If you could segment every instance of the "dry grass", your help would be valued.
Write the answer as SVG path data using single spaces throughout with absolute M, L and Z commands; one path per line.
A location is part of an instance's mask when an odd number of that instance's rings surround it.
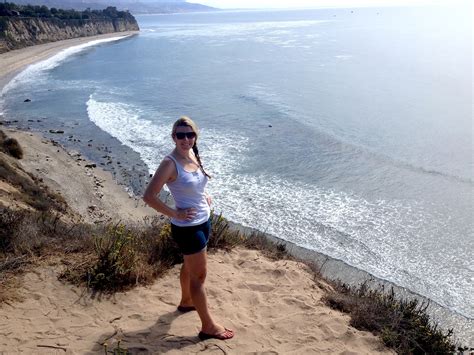
M 57 210 L 55 211 L 66 212 L 67 208 L 67 205 L 63 197 L 58 194 L 51 191 L 36 177 L 24 171 L 20 165 L 15 160 L 4 153 L 0 152 L 0 180 L 5 182 L 17 188 L 21 193 L 11 197 L 20 201 L 21 201 L 30 206 L 34 209 L 40 211 Z
M 237 246 L 242 246 L 249 249 L 259 250 L 266 256 L 273 260 L 279 260 L 283 258 L 288 259 L 292 259 L 291 255 L 288 253 L 284 244 L 276 243 L 272 241 L 262 232 L 255 230 L 248 233 L 244 233 L 235 228 L 231 228 L 229 222 L 221 215 L 211 214 L 211 220 L 212 230 L 208 245 L 208 250 L 219 249 L 230 250 Z
M 464 347 L 457 347 L 452 337 L 453 333 L 451 329 L 446 333 L 439 329 L 437 325 L 432 322 L 427 312 L 428 303 L 420 302 L 416 299 L 403 299 L 396 296 L 392 287 L 388 292 L 382 287 L 378 289 L 370 288 L 365 282 L 358 287 L 350 287 L 341 283 L 333 283 L 334 290 L 326 294 L 323 299 L 331 308 L 350 314 L 351 318 L 350 324 L 357 329 L 369 331 L 380 337 L 386 346 L 393 349 L 400 354 L 454 354 L 456 349 L 460 352 L 468 349 Z
M 16 139 L 7 137 L 5 133 L 4 132 L 0 130 L 0 150 L 13 157 L 18 159 L 22 159 L 23 157 L 23 151 L 19 143 Z
M 17 210 L 1 207 L 0 212 L 0 302 L 17 298 L 16 288 L 11 286 L 16 284 L 15 277 L 20 275 L 39 260 L 56 255 L 63 255 L 87 248 L 87 237 L 94 226 L 85 225 L 80 223 L 72 224 L 64 222 L 61 218 L 61 214 L 56 211 L 45 211 Z
M 176 264 L 182 263 L 183 259 L 176 244 L 172 239 L 170 225 L 165 219 L 156 217 L 145 219 L 142 225 L 129 226 L 119 223 L 106 225 L 102 227 L 98 227 L 88 244 L 93 243 L 94 247 L 91 253 L 81 259 L 79 263 L 70 264 L 62 274 L 61 278 L 77 284 L 82 284 L 97 291 L 114 292 L 120 290 L 125 290 L 140 284 L 148 284 Z M 208 245 L 209 252 L 220 249 L 229 250 L 238 245 L 265 250 L 266 254 L 276 258 L 285 255 L 281 247 L 273 244 L 258 233 L 247 236 L 235 230 L 231 230 L 228 223 L 222 216 L 212 214 L 211 219 L 212 229 Z
M 80 262 L 70 264 L 62 274 L 61 278 L 80 285 L 84 285 L 96 291 L 114 292 L 120 290 L 125 290 L 140 284 L 149 284 L 176 263 L 182 262 L 182 258 L 179 253 L 177 247 L 171 238 L 169 225 L 162 218 L 146 219 L 141 226 L 127 226 L 120 223 L 97 226 L 87 243 L 92 246 L 92 250 L 87 250 L 86 258 L 82 257 Z

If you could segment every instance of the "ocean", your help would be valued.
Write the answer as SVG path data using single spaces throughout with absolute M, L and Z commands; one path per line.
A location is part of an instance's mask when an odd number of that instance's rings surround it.
M 466 322 L 471 339 L 474 315 L 473 210 L 472 29 L 468 2 L 451 6 L 399 7 L 278 11 L 243 11 L 137 16 L 141 31 L 138 36 L 99 41 L 71 48 L 50 59 L 27 68 L 3 89 L 1 111 L 19 127 L 30 127 L 71 147 L 76 147 L 106 167 L 111 167 L 103 152 L 113 155 L 116 178 L 127 176 L 130 193 L 140 194 L 148 177 L 172 148 L 170 134 L 172 123 L 183 114 L 192 117 L 201 128 L 199 146 L 204 165 L 213 177 L 209 185 L 215 210 L 236 223 L 255 228 L 302 247 L 322 253 L 431 300 Z M 62 128 L 65 135 L 49 134 L 49 128 Z

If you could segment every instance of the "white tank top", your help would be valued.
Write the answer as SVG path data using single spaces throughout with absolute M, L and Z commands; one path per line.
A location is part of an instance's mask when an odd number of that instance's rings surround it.
M 173 160 L 176 166 L 177 174 L 177 178 L 172 182 L 168 182 L 167 185 L 175 201 L 176 207 L 180 209 L 193 208 L 197 209 L 197 214 L 192 220 L 186 221 L 171 218 L 171 222 L 175 225 L 184 227 L 198 225 L 207 221 L 210 216 L 210 208 L 207 202 L 205 194 L 205 188 L 208 181 L 208 177 L 204 175 L 200 169 L 194 172 L 187 172 L 184 168 L 173 156 L 169 155 L 167 157 Z

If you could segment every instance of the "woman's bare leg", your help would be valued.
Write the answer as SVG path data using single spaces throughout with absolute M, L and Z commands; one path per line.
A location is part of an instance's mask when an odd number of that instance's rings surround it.
M 190 280 L 190 290 L 191 296 L 194 306 L 195 306 L 202 323 L 202 332 L 209 334 L 220 334 L 226 332 L 226 329 L 221 325 L 215 323 L 208 309 L 207 298 L 204 284 L 207 272 L 207 252 L 205 250 L 198 253 L 184 256 L 185 262 L 184 264 L 189 274 Z
M 185 263 L 184 262 L 181 268 L 180 274 L 181 294 L 182 292 L 181 300 L 179 305 L 184 307 L 188 307 L 193 306 L 193 303 L 191 295 L 190 286 L 190 276 L 185 265 Z

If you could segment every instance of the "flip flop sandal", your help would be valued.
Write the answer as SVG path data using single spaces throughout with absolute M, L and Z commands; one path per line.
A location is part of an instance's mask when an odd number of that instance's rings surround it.
M 181 306 L 181 305 L 177 307 L 177 309 L 179 312 L 186 313 L 191 311 L 195 311 L 197 309 L 193 306 Z
M 202 341 L 210 339 L 227 340 L 233 338 L 234 334 L 233 330 L 232 330 L 225 328 L 226 329 L 222 332 L 217 334 L 208 334 L 201 331 L 202 332 L 199 332 L 198 336 Z

